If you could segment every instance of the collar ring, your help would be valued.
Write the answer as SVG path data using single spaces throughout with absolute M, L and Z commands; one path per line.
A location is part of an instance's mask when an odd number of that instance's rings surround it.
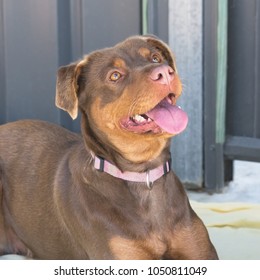
M 146 184 L 149 190 L 152 190 L 153 184 L 153 183 L 150 179 L 150 172 L 149 169 L 146 173 Z

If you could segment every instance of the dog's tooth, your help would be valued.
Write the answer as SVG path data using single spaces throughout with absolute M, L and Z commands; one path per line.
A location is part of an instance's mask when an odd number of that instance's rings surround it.
M 139 122 L 141 122 L 142 118 L 140 115 L 136 115 L 136 120 Z
M 138 122 L 142 122 L 146 121 L 145 118 L 144 118 L 140 115 L 138 114 L 134 116 L 134 120 Z

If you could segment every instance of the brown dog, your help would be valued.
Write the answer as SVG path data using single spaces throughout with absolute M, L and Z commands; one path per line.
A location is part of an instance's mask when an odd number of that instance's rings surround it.
M 79 62 L 60 68 L 58 72 L 56 99 L 57 106 L 65 110 L 75 119 L 79 108 L 82 114 L 82 137 L 55 125 L 39 121 L 20 121 L 0 126 L 0 254 L 16 253 L 39 259 L 217 259 L 216 251 L 210 241 L 206 228 L 191 208 L 182 185 L 170 169 L 170 154 L 169 150 L 170 138 L 184 130 L 187 124 L 187 115 L 174 104 L 181 93 L 182 87 L 177 72 L 173 56 L 166 44 L 152 36 L 134 36 L 111 48 L 101 50 L 91 53 Z

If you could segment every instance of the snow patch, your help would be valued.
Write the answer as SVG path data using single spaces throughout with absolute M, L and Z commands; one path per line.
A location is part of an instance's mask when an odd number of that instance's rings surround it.
M 189 198 L 192 200 L 200 202 L 232 202 L 255 203 L 260 204 L 260 163 L 256 162 L 238 161 L 234 161 L 234 180 L 228 184 L 228 186 L 224 187 L 222 193 L 216 193 L 212 195 L 205 193 L 200 193 L 192 191 L 187 191 Z

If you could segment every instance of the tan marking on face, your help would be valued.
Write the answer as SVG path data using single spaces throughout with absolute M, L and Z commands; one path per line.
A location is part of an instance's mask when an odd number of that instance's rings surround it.
M 91 113 L 93 121 L 100 130 L 104 132 L 107 136 L 109 140 L 116 148 L 120 152 L 122 156 L 132 162 L 140 163 L 152 160 L 158 157 L 164 148 L 167 141 L 172 135 L 164 133 L 159 135 L 147 134 L 140 134 L 130 133 L 122 128 L 118 122 L 120 117 L 125 115 L 128 112 L 124 110 L 124 106 L 120 106 L 120 102 L 111 103 L 103 107 L 101 107 L 101 99 L 96 99 L 91 108 Z M 101 108 L 102 108 L 102 112 L 97 113 L 97 108 Z
M 116 58 L 113 63 L 113 66 L 117 68 L 125 68 L 126 66 L 126 64 L 124 60 L 120 58 Z
M 145 57 L 145 58 L 150 56 L 151 52 L 148 48 L 142 47 L 138 50 L 138 52 L 141 56 Z

